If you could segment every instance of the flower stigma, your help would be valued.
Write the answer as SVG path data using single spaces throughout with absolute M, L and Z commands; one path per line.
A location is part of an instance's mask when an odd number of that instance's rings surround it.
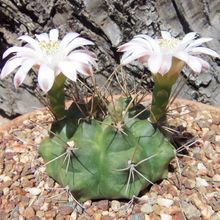
M 55 54 L 56 52 L 59 48 L 59 42 L 57 41 L 53 41 L 49 40 L 51 41 L 43 41 L 39 42 L 39 46 L 43 52 L 47 54 L 48 55 Z

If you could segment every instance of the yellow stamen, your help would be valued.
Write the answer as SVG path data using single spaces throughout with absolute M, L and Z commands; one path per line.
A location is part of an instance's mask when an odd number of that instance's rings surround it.
M 47 54 L 52 54 L 56 52 L 59 47 L 59 45 L 58 41 L 47 41 L 49 42 L 45 41 L 41 41 L 39 44 L 39 47 Z
M 178 45 L 179 41 L 178 39 L 172 38 L 170 39 L 161 39 L 159 40 L 159 44 L 162 48 L 173 49 L 174 48 Z

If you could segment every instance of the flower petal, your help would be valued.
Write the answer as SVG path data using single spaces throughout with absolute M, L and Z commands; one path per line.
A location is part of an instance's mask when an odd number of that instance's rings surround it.
M 90 52 L 89 52 L 86 50 L 78 50 L 74 51 L 67 56 L 72 60 L 82 62 L 87 64 L 91 64 L 95 66 L 96 66 L 96 62 L 95 61 L 96 57 L 94 53 Z
M 9 55 L 9 54 L 17 52 L 27 52 L 34 53 L 34 50 L 30 48 L 26 47 L 22 47 L 14 46 L 9 48 L 4 52 L 2 58 L 3 56 L 3 59 Z
M 131 50 L 131 49 L 136 47 L 136 44 L 134 43 L 129 42 L 127 43 L 126 43 L 118 47 L 117 52 L 122 52 L 126 51 Z
M 76 38 L 72 41 L 70 42 L 68 46 L 64 49 L 64 53 L 67 55 L 73 50 L 78 47 L 80 47 L 86 45 L 94 45 L 94 43 L 92 41 L 85 39 L 81 37 L 77 37 L 79 38 Z
M 165 39 L 171 39 L 172 38 L 171 35 L 168 31 L 161 31 L 162 38 Z
M 197 34 L 196 32 L 191 32 L 187 34 L 186 34 L 182 40 L 181 43 L 188 43 L 195 39 L 195 38 Z
M 205 47 L 196 47 L 194 48 L 193 48 L 189 51 L 191 52 L 200 54 L 198 53 L 201 53 L 205 54 L 215 57 L 220 58 L 220 57 L 215 51 Z
M 201 63 L 203 68 L 206 70 L 208 70 L 210 67 L 209 63 L 206 61 L 198 57 L 197 58 L 200 62 Z
M 79 34 L 74 32 L 73 32 L 66 34 L 60 43 L 60 46 L 64 48 L 72 41 L 77 37 L 79 36 Z
M 59 33 L 60 32 L 56 29 L 52 29 L 51 31 L 50 29 L 49 36 L 50 40 L 53 41 L 58 41 Z
M 22 40 L 26 42 L 34 49 L 39 50 L 39 43 L 34 39 L 29 36 L 25 35 L 21 36 L 17 39 Z
M 21 65 L 24 59 L 23 57 L 13 57 L 9 60 L 8 60 L 2 69 L 1 74 L 1 79 L 5 78 L 7 76 L 18 67 Z
M 187 63 L 189 58 L 189 54 L 187 52 L 183 51 L 180 51 L 176 53 L 174 55 L 172 55 L 180 60 L 185 61 L 183 62 Z
M 58 64 L 58 65 L 62 73 L 68 78 L 73 81 L 76 81 L 77 77 L 77 75 L 75 67 L 73 63 L 68 61 L 63 61 Z
M 21 66 L 16 73 L 14 77 L 14 82 L 15 88 L 17 88 L 21 85 L 25 78 L 27 74 L 32 67 L 35 63 L 35 61 L 30 59 L 26 60 L 22 63 L 22 65 Z
M 148 62 L 149 57 L 150 56 L 146 55 L 144 56 L 143 56 L 139 58 L 138 57 L 138 61 L 144 64 Z
M 152 48 L 153 48 L 149 41 L 140 37 L 139 37 L 132 39 L 133 40 L 129 43 L 134 44 L 136 45 L 134 46 L 140 46 L 138 47 L 144 48 L 148 50 L 151 50 L 152 52 Z
M 40 34 L 35 34 L 35 35 L 39 42 L 40 41 L 44 41 L 48 42 L 49 41 L 49 37 L 47 33 L 44 33 Z
M 53 69 L 52 69 L 46 65 L 44 65 L 44 64 L 40 66 L 38 73 L 38 82 L 41 89 L 46 93 L 52 88 L 55 78 L 55 74 Z
M 87 76 L 91 76 L 93 73 L 91 66 L 84 63 L 77 61 L 79 62 L 73 62 L 76 64 L 74 65 L 76 70 L 80 73 Z
M 199 39 L 198 39 L 189 44 L 189 47 L 188 45 L 187 49 L 191 49 L 192 47 L 196 47 L 204 43 L 208 42 L 212 40 L 212 38 L 201 38 Z
M 150 55 L 152 54 L 145 50 L 136 50 L 132 53 L 128 52 L 129 53 L 124 53 L 121 59 L 121 64 L 124 65 L 125 65 L 139 58 L 145 56 Z
M 159 73 L 162 75 L 166 74 L 170 69 L 172 65 L 172 56 L 167 56 L 163 57 L 163 60 L 159 70 Z
M 150 56 L 148 60 L 148 67 L 150 71 L 154 74 L 158 73 L 159 70 L 161 66 L 162 62 L 162 55 L 160 54 L 154 54 Z
M 157 53 L 160 53 L 160 47 L 157 41 L 150 37 L 150 36 L 142 34 L 138 35 L 134 38 L 139 37 L 146 39 L 149 43 L 153 51 Z
M 191 56 L 189 54 L 189 58 L 187 64 L 188 65 L 189 65 L 192 70 L 197 73 L 200 73 L 202 69 L 202 65 L 200 61 L 197 57 Z

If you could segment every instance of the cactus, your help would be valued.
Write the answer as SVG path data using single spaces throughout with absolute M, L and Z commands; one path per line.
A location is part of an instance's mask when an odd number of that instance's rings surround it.
M 58 123 L 54 123 L 51 130 L 56 134 L 42 142 L 40 146 L 40 153 L 47 165 L 47 171 L 50 176 L 63 186 L 68 186 L 75 197 L 81 201 L 106 198 L 113 199 L 124 198 L 129 199 L 138 194 L 150 184 L 165 177 L 167 173 L 167 168 L 170 161 L 174 156 L 174 151 L 173 147 L 162 134 L 158 129 L 153 127 L 151 123 L 147 121 L 148 113 L 143 111 L 144 107 L 140 105 L 132 106 L 129 98 L 120 98 L 107 106 L 109 115 L 105 116 L 102 122 L 96 119 L 90 119 L 88 122 L 80 120 L 82 113 L 78 109 L 76 104 L 73 104 L 69 111 L 69 118 L 64 119 Z M 85 108 L 82 104 L 80 109 Z M 139 115 L 141 109 L 143 113 Z

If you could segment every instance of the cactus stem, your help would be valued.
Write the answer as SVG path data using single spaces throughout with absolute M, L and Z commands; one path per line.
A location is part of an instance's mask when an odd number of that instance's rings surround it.
M 52 87 L 49 91 L 48 94 L 49 104 L 49 108 L 52 112 L 56 120 L 59 120 L 65 117 L 65 101 L 64 86 L 66 78 L 63 74 L 59 74 L 56 78 Z

